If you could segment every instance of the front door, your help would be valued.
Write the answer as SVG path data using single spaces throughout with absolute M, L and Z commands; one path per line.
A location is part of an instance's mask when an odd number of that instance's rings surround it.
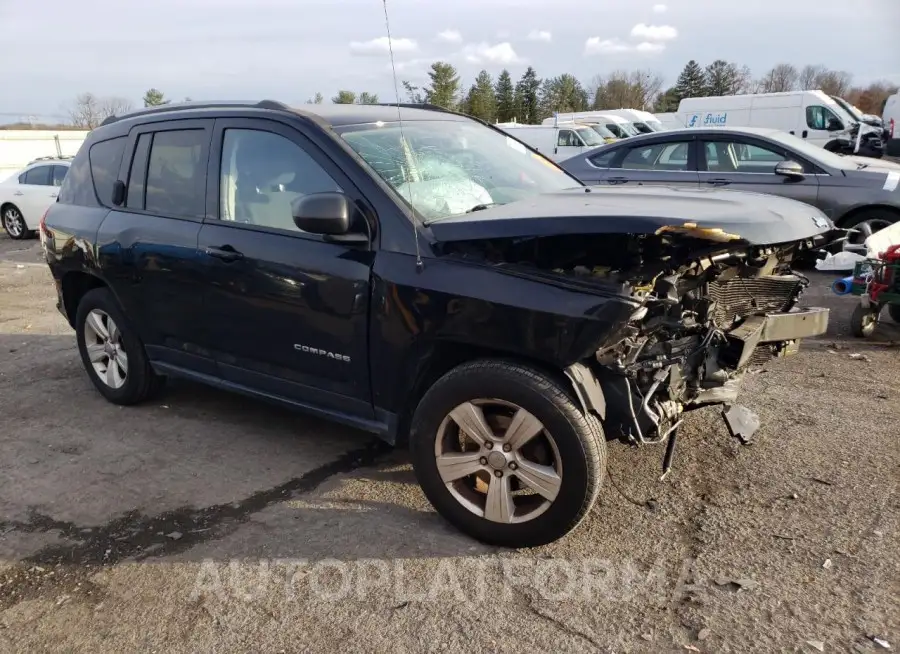
M 805 167 L 807 174 L 801 181 L 775 174 L 774 169 L 779 162 L 796 158 L 789 152 L 777 146 L 737 136 L 705 137 L 701 144 L 700 180 L 701 185 L 772 194 L 797 200 L 813 205 L 817 205 L 819 182 L 811 163 L 799 161 Z
M 56 199 L 60 185 L 55 183 L 59 176 L 54 173 L 54 169 L 65 167 L 47 164 L 33 167 L 20 176 L 20 183 L 15 192 L 13 199 L 19 208 L 29 229 L 34 229 L 43 214 Z
M 238 118 L 216 120 L 210 159 L 207 215 L 199 236 L 199 250 L 205 265 L 207 284 L 204 304 L 206 337 L 223 379 L 273 395 L 371 419 L 373 414 L 369 386 L 367 339 L 370 271 L 375 252 L 369 245 L 329 242 L 320 236 L 301 231 L 293 224 L 291 201 L 301 196 L 325 191 L 342 191 L 359 201 L 356 190 L 327 156 L 294 128 L 276 121 Z
M 610 185 L 628 185 L 647 184 L 697 187 L 699 183 L 694 152 L 694 139 L 684 139 L 682 140 L 665 140 L 623 148 L 618 157 L 614 159 L 606 173 L 605 180 Z

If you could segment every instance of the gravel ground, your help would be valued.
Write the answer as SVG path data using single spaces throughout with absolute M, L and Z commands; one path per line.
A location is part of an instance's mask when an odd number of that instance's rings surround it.
M 174 382 L 160 401 L 125 410 L 108 404 L 92 389 L 78 359 L 71 330 L 56 312 L 50 281 L 35 244 L 0 241 L 0 651 L 191 652 L 391 651 L 606 652 L 861 652 L 900 648 L 900 452 L 896 427 L 900 413 L 900 330 L 886 322 L 872 341 L 853 340 L 846 332 L 852 301 L 829 295 L 830 277 L 815 275 L 806 303 L 833 307 L 831 333 L 748 379 L 744 401 L 762 417 L 763 426 L 751 447 L 732 441 L 713 410 L 690 414 L 681 431 L 675 469 L 664 482 L 658 481 L 662 450 L 611 445 L 609 478 L 597 506 L 579 530 L 558 543 L 533 551 L 500 551 L 461 536 L 433 513 L 416 485 L 402 451 L 390 451 L 363 434 L 192 384 Z

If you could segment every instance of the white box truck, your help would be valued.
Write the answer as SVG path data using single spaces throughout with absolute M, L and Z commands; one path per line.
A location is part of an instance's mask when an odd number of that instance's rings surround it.
M 677 115 L 687 128 L 724 126 L 773 128 L 793 134 L 823 148 L 837 150 L 857 143 L 857 129 L 860 137 L 866 137 L 867 144 L 877 141 L 877 147 L 883 148 L 881 130 L 858 122 L 830 97 L 820 90 L 794 92 L 686 98 L 680 102 Z
M 496 126 L 535 149 L 546 157 L 555 161 L 562 161 L 588 150 L 604 145 L 605 142 L 594 129 L 589 126 L 573 123 L 563 124 L 558 126 L 547 125 L 498 124 Z

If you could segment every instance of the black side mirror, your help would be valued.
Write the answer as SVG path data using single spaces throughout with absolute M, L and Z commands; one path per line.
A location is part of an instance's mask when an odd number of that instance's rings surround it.
M 838 119 L 834 118 L 830 118 L 827 124 L 827 131 L 840 131 L 844 129 L 843 123 Z
M 300 229 L 306 232 L 323 235 L 329 240 L 358 242 L 367 241 L 368 237 L 362 234 L 351 234 L 351 229 L 359 224 L 360 215 L 355 206 L 345 194 L 340 192 L 323 192 L 297 197 L 291 204 L 294 223 Z
M 115 180 L 113 187 L 111 201 L 113 206 L 121 206 L 124 204 L 126 197 L 126 187 L 124 182 L 120 180 Z
M 803 166 L 796 161 L 786 160 L 777 164 L 775 168 L 775 174 L 780 175 L 794 181 L 798 181 L 804 179 L 804 173 Z

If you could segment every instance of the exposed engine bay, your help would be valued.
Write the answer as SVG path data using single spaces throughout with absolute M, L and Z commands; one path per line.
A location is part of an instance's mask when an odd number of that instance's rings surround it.
M 791 269 L 792 258 L 808 249 L 821 247 L 825 237 L 771 246 L 752 246 L 738 236 L 687 225 L 680 228 L 663 228 L 655 234 L 601 234 L 489 240 L 450 244 L 454 255 L 508 269 L 513 274 L 533 275 L 568 286 L 594 287 L 601 294 L 613 293 L 636 306 L 629 320 L 597 349 L 592 361 L 585 362 L 600 382 L 608 411 L 603 424 L 608 435 L 636 445 L 665 442 L 671 434 L 670 450 L 684 411 L 719 403 L 730 409 L 739 392 L 742 378 L 749 369 L 796 350 L 799 339 L 824 333 L 829 313 L 825 309 L 797 309 L 797 304 L 809 281 Z M 726 416 L 732 434 L 745 440 L 752 436 L 752 429 Z

